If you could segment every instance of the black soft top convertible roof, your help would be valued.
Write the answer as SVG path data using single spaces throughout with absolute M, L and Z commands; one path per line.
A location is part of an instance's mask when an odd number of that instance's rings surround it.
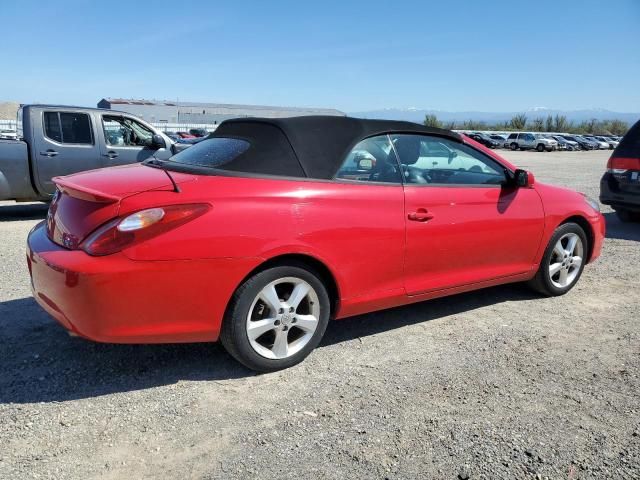
M 209 137 L 223 137 L 240 138 L 248 141 L 253 147 L 221 168 L 228 170 L 239 172 L 325 179 L 331 179 L 340 167 L 346 156 L 357 143 L 366 138 L 387 133 L 410 133 L 434 135 L 448 138 L 459 142 L 463 138 L 457 133 L 447 130 L 422 126 L 416 123 L 397 121 L 358 119 L 349 117 L 325 116 L 305 116 L 285 118 L 252 118 L 226 120 Z

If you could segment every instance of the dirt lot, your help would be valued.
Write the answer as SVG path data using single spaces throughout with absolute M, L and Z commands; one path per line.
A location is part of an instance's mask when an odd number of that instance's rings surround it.
M 63 478 L 327 478 L 640 478 L 640 225 L 624 225 L 607 212 L 608 236 L 601 259 L 586 269 L 578 287 L 562 298 L 541 298 L 519 285 L 499 287 L 332 323 L 320 348 L 301 365 L 275 374 L 254 375 L 237 364 L 217 345 L 121 346 L 96 344 L 70 337 L 31 300 L 23 247 L 28 230 L 45 216 L 44 206 L 4 204 L 0 208 L 0 479 Z M 539 180 L 568 186 L 595 196 L 608 152 L 504 153 L 517 164 L 533 171 Z

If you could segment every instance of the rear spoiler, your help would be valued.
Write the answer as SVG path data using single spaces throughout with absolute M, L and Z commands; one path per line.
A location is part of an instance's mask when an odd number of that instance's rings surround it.
M 115 203 L 120 201 L 121 197 L 116 196 L 102 192 L 80 185 L 75 184 L 67 178 L 63 177 L 55 177 L 51 180 L 57 185 L 58 189 L 70 196 L 78 199 L 100 203 Z

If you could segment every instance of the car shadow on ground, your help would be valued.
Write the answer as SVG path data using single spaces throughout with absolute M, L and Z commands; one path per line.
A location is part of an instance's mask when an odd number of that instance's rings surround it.
M 640 241 L 640 222 L 630 222 L 624 223 L 618 218 L 615 212 L 608 212 L 603 214 L 606 220 L 606 238 L 636 241 Z
M 0 222 L 6 221 L 29 220 L 45 219 L 49 205 L 45 203 L 38 203 L 20 204 L 16 204 L 0 205 Z
M 32 298 L 24 298 L 0 303 L 0 356 L 3 372 L 0 378 L 0 403 L 19 403 L 56 402 L 87 398 L 172 384 L 181 380 L 204 381 L 220 381 L 256 375 L 231 358 L 219 344 L 123 345 L 95 343 L 70 336 L 36 304 Z M 507 285 L 393 309 L 330 323 L 320 347 L 326 346 L 423 322 L 497 303 L 535 298 L 535 294 L 520 285 Z

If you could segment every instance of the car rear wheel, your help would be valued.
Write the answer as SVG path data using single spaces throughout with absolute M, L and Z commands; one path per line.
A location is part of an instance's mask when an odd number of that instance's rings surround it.
M 537 151 L 539 152 L 543 152 L 545 150 L 545 146 L 542 144 L 538 144 L 536 148 Z
M 222 326 L 220 341 L 229 353 L 248 368 L 262 372 L 274 371 L 290 367 L 302 361 L 321 341 L 329 321 L 330 305 L 328 293 L 318 275 L 306 268 L 291 265 L 273 267 L 256 274 L 243 283 L 235 293 Z
M 565 294 L 574 287 L 581 275 L 587 260 L 588 249 L 587 237 L 582 227 L 574 223 L 567 223 L 558 227 L 554 233 L 546 249 L 536 275 L 529 283 L 537 291 L 548 296 L 557 296 Z

